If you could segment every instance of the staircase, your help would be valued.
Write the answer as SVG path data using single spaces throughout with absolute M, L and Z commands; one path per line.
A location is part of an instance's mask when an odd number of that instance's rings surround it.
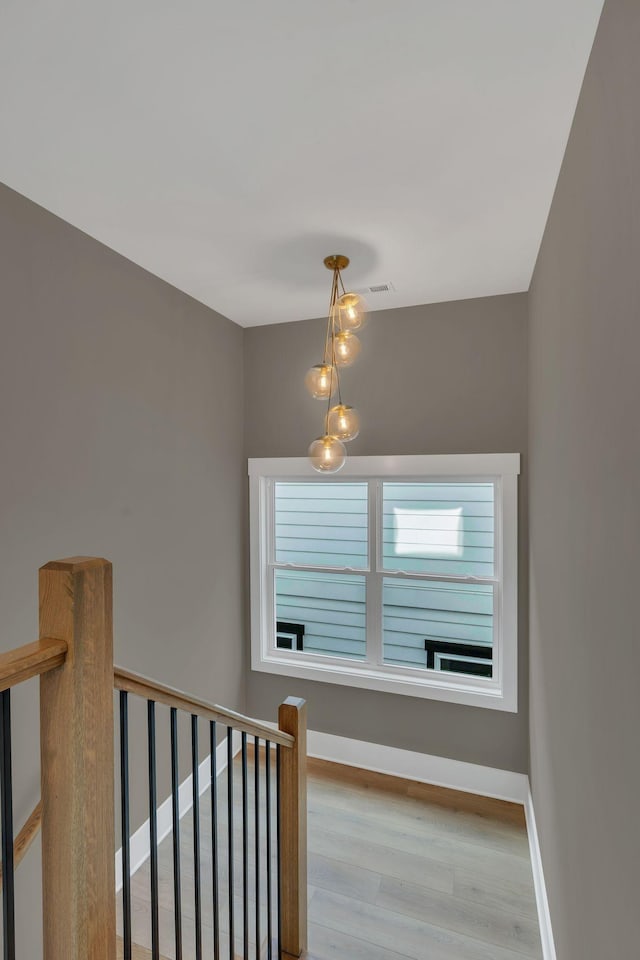
M 15 928 L 15 870 L 41 824 L 42 833 L 43 960 L 203 960 L 203 933 L 213 941 L 205 954 L 217 960 L 287 960 L 301 956 L 306 946 L 306 704 L 292 697 L 279 706 L 277 729 L 115 666 L 112 651 L 112 566 L 104 559 L 82 557 L 50 562 L 40 569 L 40 640 L 0 656 L 0 786 L 4 960 L 21 956 Z M 14 838 L 11 748 L 11 688 L 37 675 L 40 681 L 41 802 Z M 131 823 L 130 739 L 147 752 L 146 824 Z M 147 837 L 149 922 L 143 936 L 138 935 L 139 918 L 132 908 L 131 874 L 139 865 L 139 846 Z M 169 721 L 171 797 L 158 797 L 158 757 L 163 745 L 156 728 L 165 713 Z M 172 846 L 172 890 L 159 889 L 158 844 L 169 833 Z M 120 813 L 121 904 L 116 908 L 115 805 Z M 143 731 L 130 720 L 129 700 L 145 702 L 147 723 Z M 119 784 L 115 790 L 114 690 L 119 704 Z M 204 862 L 212 872 L 213 903 L 202 903 L 201 876 Z M 183 875 L 185 856 L 180 840 L 183 818 L 190 825 L 188 875 Z M 185 766 L 183 732 L 191 732 L 190 776 L 180 783 Z M 203 832 L 200 802 L 206 792 L 210 808 L 206 837 Z M 172 923 L 171 950 L 167 949 L 167 916 Z M 217 782 L 224 767 L 226 789 Z M 183 911 L 184 897 L 190 897 L 189 909 Z M 122 916 L 117 936 L 117 911 Z

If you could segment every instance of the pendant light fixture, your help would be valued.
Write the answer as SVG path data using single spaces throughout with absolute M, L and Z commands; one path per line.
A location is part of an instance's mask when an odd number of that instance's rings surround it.
M 313 469 L 325 474 L 335 473 L 342 468 L 346 460 L 345 443 L 356 438 L 360 428 L 359 415 L 353 407 L 342 402 L 340 375 L 341 369 L 351 366 L 360 352 L 361 344 L 356 332 L 362 329 L 366 321 L 366 304 L 359 295 L 345 290 L 341 273 L 349 264 L 349 259 L 343 255 L 333 255 L 324 258 L 324 266 L 333 273 L 323 357 L 322 362 L 311 367 L 305 378 L 305 385 L 313 398 L 327 401 L 323 433 L 311 443 L 308 453 Z

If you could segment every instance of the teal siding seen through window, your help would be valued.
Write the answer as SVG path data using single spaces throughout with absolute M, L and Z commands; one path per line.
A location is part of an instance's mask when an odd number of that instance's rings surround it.
M 427 662 L 426 641 L 434 641 L 435 650 L 441 654 L 445 650 L 454 654 L 458 645 L 470 645 L 491 651 L 493 640 L 493 585 L 466 583 L 461 584 L 433 581 L 421 581 L 384 577 L 383 582 L 383 638 L 385 663 L 426 668 Z M 465 664 L 455 661 L 459 669 Z M 491 672 L 489 667 L 486 672 L 490 676 Z
M 370 481 L 364 482 L 306 481 L 274 482 L 274 611 L 280 648 L 292 649 L 291 635 L 296 637 L 296 652 L 362 660 L 370 659 L 392 666 L 492 676 L 494 588 L 495 484 L 489 481 Z M 377 638 L 367 631 L 367 611 L 370 631 L 377 630 Z
M 279 563 L 292 563 L 302 566 L 349 567 L 364 570 L 368 564 L 368 492 L 366 483 L 297 483 L 277 482 L 275 486 L 275 560 Z
M 275 570 L 276 621 L 298 624 L 304 627 L 303 649 L 307 652 L 325 655 L 364 659 L 366 655 L 366 636 L 365 632 L 366 612 L 365 580 L 363 576 L 308 572 L 291 570 Z

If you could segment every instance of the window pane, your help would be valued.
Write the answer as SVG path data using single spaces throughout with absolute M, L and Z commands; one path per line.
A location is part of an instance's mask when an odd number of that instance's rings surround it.
M 289 570 L 275 570 L 276 623 L 276 646 L 285 649 L 294 649 L 325 655 L 364 659 L 366 655 L 365 616 L 366 590 L 364 577 L 344 574 L 317 573 Z
M 383 636 L 385 662 L 404 666 L 430 668 L 435 670 L 491 677 L 493 625 L 493 586 L 480 584 L 455 584 L 447 582 L 406 580 L 384 577 L 383 582 Z
M 318 482 L 296 483 L 277 482 L 275 486 L 275 562 L 317 566 L 348 567 L 365 570 L 368 565 L 368 492 L 366 483 L 324 483 Z
M 494 483 L 457 483 L 383 483 L 383 570 L 412 573 L 487 576 L 494 576 Z

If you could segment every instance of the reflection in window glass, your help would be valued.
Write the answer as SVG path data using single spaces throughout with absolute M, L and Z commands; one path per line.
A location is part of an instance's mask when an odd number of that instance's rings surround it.
M 494 576 L 494 483 L 459 483 L 383 483 L 383 570 L 411 573 L 490 577 Z

